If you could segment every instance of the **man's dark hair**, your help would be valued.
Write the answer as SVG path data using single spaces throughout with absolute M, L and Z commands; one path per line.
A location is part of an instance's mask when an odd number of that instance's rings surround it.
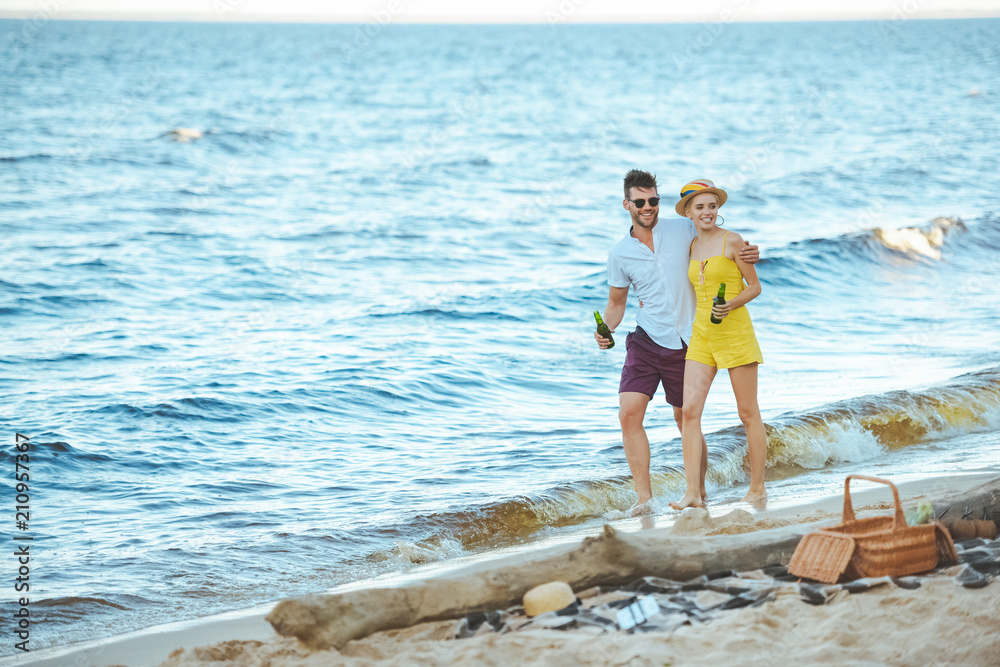
M 656 177 L 648 172 L 636 169 L 629 171 L 624 180 L 624 193 L 627 200 L 630 196 L 630 190 L 632 187 L 645 188 L 652 188 L 658 192 Z

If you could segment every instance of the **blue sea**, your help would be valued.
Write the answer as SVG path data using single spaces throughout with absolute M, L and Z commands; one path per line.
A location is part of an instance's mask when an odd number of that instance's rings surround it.
M 592 311 L 606 307 L 606 251 L 629 230 L 620 183 L 631 167 L 655 172 L 665 201 L 659 224 L 676 224 L 671 203 L 683 182 L 708 177 L 729 191 L 724 223 L 761 247 L 762 295 L 749 305 L 764 356 L 758 398 L 768 430 L 771 506 L 782 507 L 840 493 L 845 473 L 863 472 L 899 480 L 1000 468 L 1000 20 L 899 20 L 864 22 L 640 25 L 365 25 L 0 21 L 1 435 L 5 450 L 3 535 L 31 536 L 31 649 L 56 646 L 259 605 L 436 562 L 487 555 L 598 530 L 635 500 L 620 438 L 616 396 L 625 345 L 603 352 L 594 343 Z M 704 422 L 710 453 L 709 493 L 719 508 L 736 507 L 748 484 L 744 439 L 724 372 L 711 391 Z M 656 495 L 665 501 L 682 493 L 680 439 L 661 393 L 647 412 Z M 30 526 L 15 525 L 15 433 L 30 437 Z M 7 619 L 13 611 L 14 557 L 0 559 Z M 639 308 L 634 298 L 616 335 L 622 342 Z M 0 655 L 15 654 L 8 631 Z

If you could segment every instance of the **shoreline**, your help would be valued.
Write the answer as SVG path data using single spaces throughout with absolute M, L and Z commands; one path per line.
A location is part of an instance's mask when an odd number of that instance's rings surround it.
M 53 667 L 70 664 L 148 666 L 158 665 L 179 649 L 240 641 L 262 642 L 266 646 L 296 641 L 280 637 L 265 619 L 275 605 L 269 604 L 248 609 L 156 626 L 124 635 L 43 649 L 29 655 L 0 658 L 0 665 L 10 664 L 37 667 Z M 418 566 L 404 572 L 344 585 L 319 596 L 386 588 L 395 589 L 420 580 L 434 582 L 465 573 L 483 573 L 516 566 L 529 566 L 544 559 L 572 550 L 575 541 L 564 536 L 550 543 L 535 544 L 528 548 L 506 550 L 499 555 L 483 554 Z M 757 526 L 735 531 L 762 535 L 777 534 L 778 528 L 768 529 L 771 525 L 806 533 L 819 525 L 839 522 L 843 504 L 842 493 L 797 505 L 759 512 L 753 515 Z M 969 490 L 1000 479 L 999 470 L 930 477 L 897 484 L 903 505 L 917 498 L 941 500 L 963 494 Z M 866 484 L 851 492 L 860 516 L 886 513 L 881 507 L 892 500 L 889 489 L 876 485 Z M 640 534 L 644 540 L 679 539 L 696 543 L 704 538 L 694 535 L 679 538 L 671 526 L 641 529 L 641 518 L 614 522 L 615 530 L 628 535 Z M 729 508 L 710 508 L 713 517 L 724 515 Z M 587 535 L 599 534 L 601 528 L 588 528 Z

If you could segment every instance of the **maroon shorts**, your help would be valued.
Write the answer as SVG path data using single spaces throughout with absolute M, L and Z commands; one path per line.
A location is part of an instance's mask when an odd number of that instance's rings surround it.
M 626 357 L 621 376 L 619 392 L 636 392 L 646 394 L 652 398 L 655 394 L 659 383 L 662 381 L 667 402 L 676 407 L 683 407 L 683 378 L 687 345 L 682 342 L 682 348 L 675 350 L 664 348 L 653 341 L 644 330 L 638 327 L 626 336 Z

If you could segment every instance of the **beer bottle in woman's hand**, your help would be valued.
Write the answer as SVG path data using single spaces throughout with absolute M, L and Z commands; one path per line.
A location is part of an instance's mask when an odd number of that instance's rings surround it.
M 721 283 L 718 294 L 713 300 L 713 306 L 721 305 L 725 304 L 725 283 Z M 710 316 L 710 321 L 714 324 L 718 324 L 722 322 L 722 319 L 717 318 L 713 312 Z

